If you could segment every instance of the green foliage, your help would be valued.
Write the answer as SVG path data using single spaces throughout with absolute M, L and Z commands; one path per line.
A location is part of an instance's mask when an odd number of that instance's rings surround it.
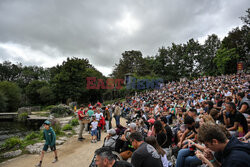
M 14 83 L 6 81 L 2 81 L 4 82 L 0 82 L 0 92 L 2 92 L 6 98 L 5 98 L 7 105 L 5 108 L 4 112 L 16 112 L 19 106 L 21 98 L 21 91 L 19 87 Z
M 2 112 L 6 111 L 7 105 L 7 100 L 8 100 L 4 93 L 0 90 L 0 104 L 1 108 L 0 106 L 0 112 Z
M 229 50 L 225 48 L 221 47 L 223 48 L 219 49 L 214 60 L 215 64 L 216 63 L 218 70 L 220 74 L 227 74 L 236 73 L 237 71 L 237 61 L 239 57 L 240 56 L 236 53 L 236 49 L 233 49 L 235 48 Z
M 37 90 L 38 95 L 39 93 L 39 99 L 40 97 L 41 104 L 50 104 L 55 101 L 55 96 L 52 90 L 49 86 L 45 86 L 41 87 L 41 88 Z
M 70 123 L 71 126 L 75 126 L 79 125 L 78 119 L 74 118 L 76 119 L 72 119 Z
M 54 118 L 51 122 L 51 125 L 56 134 L 57 135 L 61 134 L 61 131 L 62 129 L 59 121 L 55 119 Z
M 3 149 L 7 150 L 11 149 L 15 147 L 19 147 L 22 143 L 22 140 L 18 137 L 14 137 L 7 139 L 3 145 L 2 146 Z
M 56 106 L 54 105 L 50 105 L 45 107 L 44 106 L 43 110 L 46 111 L 50 110 Z
M 30 103 L 35 105 L 43 103 L 43 102 L 47 100 L 45 99 L 41 99 L 40 94 L 41 93 L 43 94 L 44 93 L 43 90 L 45 86 L 45 89 L 48 84 L 46 81 L 33 80 L 33 82 L 32 80 L 26 88 L 25 87 L 25 92 L 27 96 L 29 99 Z M 44 95 L 45 96 L 48 94 Z M 48 93 L 50 93 L 49 91 Z
M 54 116 L 65 116 L 71 114 L 72 112 L 69 106 L 63 105 L 59 104 L 61 105 L 56 106 L 51 109 L 51 113 L 54 114 L 56 115 Z
M 69 124 L 66 124 L 62 129 L 63 131 L 72 130 L 73 127 Z
M 142 56 L 142 54 L 140 51 L 136 51 L 132 50 L 133 51 L 124 51 L 126 52 L 122 53 L 122 57 L 119 62 L 119 64 L 115 64 L 115 68 L 112 74 L 113 77 L 122 79 L 124 78 L 126 73 L 135 73 L 140 75 L 144 75 L 150 73 L 151 70 L 149 68 L 145 68 L 151 65 L 150 64 L 150 63 L 145 60 Z M 148 58 L 147 60 L 149 60 Z
M 35 139 L 40 137 L 40 134 L 36 132 L 32 132 L 26 136 L 25 139 L 26 140 L 30 140 Z
M 27 112 L 24 112 L 18 115 L 18 121 L 25 122 L 27 120 L 28 114 Z

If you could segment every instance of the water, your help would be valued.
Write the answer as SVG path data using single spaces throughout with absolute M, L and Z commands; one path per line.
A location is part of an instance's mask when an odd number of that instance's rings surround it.
M 20 138 L 24 138 L 26 135 L 32 131 L 40 130 L 39 129 L 39 127 L 35 126 L 31 126 L 24 123 L 21 123 L 13 121 L 2 121 L 1 119 L 0 124 L 0 145 L 2 145 L 5 141 L 7 139 L 15 136 L 19 136 Z

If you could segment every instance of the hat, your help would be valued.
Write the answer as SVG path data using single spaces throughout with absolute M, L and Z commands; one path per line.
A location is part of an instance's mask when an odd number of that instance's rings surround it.
M 46 120 L 44 123 L 44 124 L 49 125 L 51 124 L 50 121 Z
M 155 120 L 155 119 L 152 118 L 148 120 L 149 123 L 154 124 Z
M 129 128 L 136 129 L 136 123 L 131 123 L 130 125 L 129 123 Z
M 107 130 L 107 134 L 108 133 L 112 135 L 115 135 L 116 133 L 115 129 L 109 129 L 111 130 Z

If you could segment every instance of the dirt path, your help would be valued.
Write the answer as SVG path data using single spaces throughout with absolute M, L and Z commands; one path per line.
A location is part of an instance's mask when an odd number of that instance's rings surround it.
M 104 137 L 108 134 L 102 132 L 101 138 L 102 138 L 100 142 L 95 143 L 91 143 L 91 137 L 88 133 L 84 133 L 85 140 L 81 142 L 77 141 L 77 137 L 75 136 L 69 139 L 68 140 L 65 144 L 60 147 L 58 147 L 58 154 L 59 160 L 56 164 L 50 163 L 53 161 L 54 157 L 53 152 L 46 153 L 43 162 L 43 167 L 88 167 L 93 158 L 94 152 L 97 148 L 99 148 L 103 145 L 103 141 Z M 40 156 L 41 155 L 36 155 L 26 154 L 10 160 L 4 162 L 0 164 L 0 167 L 33 167 L 39 162 Z M 121 124 L 125 126 L 126 122 L 125 119 L 121 119 Z M 112 124 L 115 125 L 114 118 Z

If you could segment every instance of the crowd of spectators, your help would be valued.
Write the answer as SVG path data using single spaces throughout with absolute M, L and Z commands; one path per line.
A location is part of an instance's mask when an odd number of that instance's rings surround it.
M 242 74 L 234 74 L 215 77 L 202 77 L 194 80 L 181 82 L 172 82 L 165 84 L 161 84 L 161 89 L 141 92 L 137 92 L 134 96 L 126 97 L 126 101 L 104 106 L 100 103 L 94 106 L 96 111 L 92 114 L 97 120 L 99 115 L 98 133 L 103 129 L 108 133 L 103 142 L 103 148 L 96 150 L 96 165 L 102 167 L 110 166 L 161 167 L 175 166 L 179 167 L 188 166 L 230 166 L 234 167 L 239 166 L 245 167 L 250 165 L 249 155 L 250 151 L 249 139 L 250 135 L 249 129 L 250 125 L 250 75 Z M 127 126 L 120 124 L 120 117 L 122 116 L 127 119 Z M 89 109 L 85 111 L 86 116 L 93 107 L 89 105 Z M 113 117 L 116 123 L 115 125 L 110 124 Z M 90 130 L 87 122 L 86 124 L 86 130 Z M 111 158 L 107 156 L 112 154 Z M 117 153 L 115 157 L 114 151 Z

